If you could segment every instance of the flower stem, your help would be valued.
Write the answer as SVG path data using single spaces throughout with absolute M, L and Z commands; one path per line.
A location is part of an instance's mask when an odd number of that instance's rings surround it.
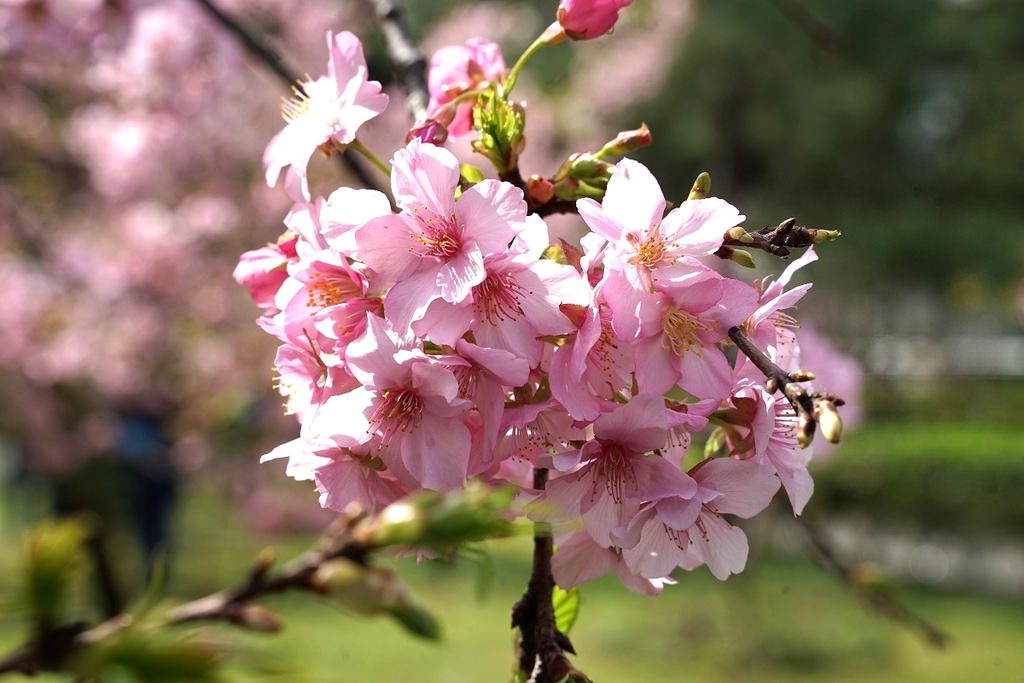
M 523 52 L 507 75 L 500 92 L 502 96 L 507 97 L 511 92 L 515 86 L 520 72 L 528 61 L 542 48 L 548 44 L 545 34 L 542 34 Z
M 383 162 L 368 148 L 358 139 L 354 139 L 349 145 L 349 148 L 357 152 L 367 159 L 372 164 L 388 177 L 390 178 L 391 170 L 389 166 Z

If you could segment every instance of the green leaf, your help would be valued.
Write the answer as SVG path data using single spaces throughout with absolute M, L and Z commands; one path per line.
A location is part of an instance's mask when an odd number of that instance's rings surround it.
M 569 634 L 578 617 L 581 597 L 577 586 L 567 591 L 556 585 L 553 591 L 552 599 L 557 629 L 564 634 Z

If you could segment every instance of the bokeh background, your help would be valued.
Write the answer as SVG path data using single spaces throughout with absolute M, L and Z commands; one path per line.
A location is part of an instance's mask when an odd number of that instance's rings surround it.
M 881 617 L 816 561 L 799 527 L 781 511 L 749 531 L 756 546 L 746 572 L 722 585 L 700 570 L 655 600 L 634 596 L 610 579 L 584 587 L 582 614 L 573 636 L 583 667 L 597 681 L 1024 681 L 1024 240 L 1024 4 L 1010 0 L 635 0 L 610 38 L 545 50 L 532 62 L 521 88 L 528 104 L 526 172 L 551 173 L 568 152 L 596 148 L 616 131 L 648 122 L 656 143 L 635 155 L 657 173 L 669 198 L 682 199 L 699 170 L 711 171 L 715 192 L 742 208 L 752 229 L 795 215 L 802 224 L 844 231 L 805 275 L 816 283 L 798 316 L 826 340 L 814 364 L 851 402 L 846 442 L 815 463 L 816 493 L 807 511 L 860 580 L 890 592 L 952 637 L 946 650 L 934 650 L 914 631 Z M 279 120 L 280 82 L 194 1 L 13 0 L 0 6 L 0 570 L 0 604 L 16 602 L 20 540 L 26 528 L 48 515 L 91 509 L 104 520 L 102 542 L 95 544 L 96 578 L 81 586 L 80 608 L 86 616 L 133 603 L 154 574 L 164 577 L 169 599 L 197 597 L 238 579 L 263 545 L 299 553 L 329 521 L 309 487 L 284 479 L 281 465 L 257 465 L 258 456 L 297 431 L 270 385 L 274 343 L 253 324 L 258 312 L 229 277 L 240 252 L 276 239 L 289 204 L 283 192 L 264 187 L 259 159 Z M 390 622 L 369 621 L 301 596 L 275 601 L 289 627 L 281 637 L 227 636 L 241 648 L 229 674 L 236 681 L 483 680 L 510 671 L 512 644 L 506 613 L 529 575 L 527 545 L 510 540 L 452 564 L 398 562 L 398 568 L 444 621 L 447 636 L 439 645 L 413 641 Z M 365 37 L 372 76 L 388 84 L 392 73 L 364 3 L 335 0 L 222 0 L 218 4 L 276 47 L 295 72 L 321 73 L 326 30 L 351 29 Z M 405 2 L 408 20 L 426 52 L 479 35 L 500 42 L 509 63 L 553 17 L 555 2 L 435 2 Z M 398 91 L 388 112 L 368 128 L 366 142 L 384 158 L 402 143 L 406 116 Z M 323 159 L 312 166 L 315 192 L 353 181 Z M 22 637 L 17 611 L 0 610 L 0 647 Z M 760 253 L 758 275 L 780 272 L 784 264 Z M 569 234 L 580 227 L 567 217 L 558 227 Z

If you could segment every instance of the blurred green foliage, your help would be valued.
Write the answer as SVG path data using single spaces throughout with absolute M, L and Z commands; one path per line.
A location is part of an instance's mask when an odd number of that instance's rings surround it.
M 993 423 L 961 424 L 929 421 L 913 423 L 900 422 L 873 426 L 850 437 L 838 455 L 816 469 L 814 507 L 819 512 L 854 512 L 883 524 L 969 535 L 999 535 L 1018 536 L 1024 527 L 1024 498 L 1020 493 L 1024 488 L 1024 426 Z
M 741 205 L 755 226 L 795 214 L 806 225 L 842 228 L 841 252 L 831 268 L 818 268 L 814 280 L 869 291 L 927 282 L 951 297 L 968 281 L 983 294 L 974 303 L 1006 302 L 1010 286 L 1024 274 L 1024 197 L 1019 190 L 1024 141 L 1024 3 L 1003 1 L 869 0 L 802 0 L 801 4 L 834 32 L 842 44 L 834 52 L 822 47 L 777 8 L 789 2 L 733 0 L 697 1 L 696 24 L 680 43 L 680 55 L 661 97 L 637 105 L 629 121 L 647 120 L 657 143 L 637 155 L 653 167 L 670 197 L 682 198 L 695 171 L 708 168 L 715 179 L 717 192 Z
M 93 531 L 87 518 L 69 518 L 57 520 L 45 520 L 26 533 L 22 551 L 23 573 L 22 589 L 19 594 L 33 621 L 45 624 L 56 625 L 65 615 L 76 583 L 84 569 L 88 567 L 84 544 Z

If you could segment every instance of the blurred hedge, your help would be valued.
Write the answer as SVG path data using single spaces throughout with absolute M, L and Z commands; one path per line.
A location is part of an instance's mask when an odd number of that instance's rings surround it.
M 975 422 L 923 422 L 878 423 L 852 435 L 835 456 L 814 468 L 816 490 L 813 505 L 823 513 L 855 512 L 880 523 L 968 534 L 997 535 L 1020 535 L 1024 529 L 1024 426 Z

